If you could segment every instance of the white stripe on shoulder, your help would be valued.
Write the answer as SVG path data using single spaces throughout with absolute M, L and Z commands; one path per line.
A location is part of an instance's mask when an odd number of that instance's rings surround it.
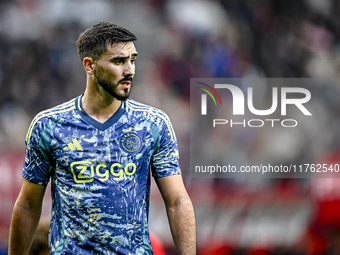
M 26 140 L 29 144 L 30 141 L 30 138 L 32 134 L 33 130 L 34 127 L 39 120 L 45 117 L 50 116 L 61 113 L 69 111 L 76 109 L 75 103 L 75 99 L 72 99 L 72 100 L 57 106 L 52 108 L 50 108 L 39 113 L 36 116 L 32 121 L 29 128 L 26 136 Z
M 154 107 L 149 106 L 130 99 L 126 101 L 126 103 L 127 107 L 131 109 L 133 111 L 147 112 L 149 114 L 154 115 L 162 119 L 165 123 L 166 124 L 170 134 L 171 138 L 172 141 L 177 139 L 172 125 L 170 119 L 167 114 L 163 111 Z

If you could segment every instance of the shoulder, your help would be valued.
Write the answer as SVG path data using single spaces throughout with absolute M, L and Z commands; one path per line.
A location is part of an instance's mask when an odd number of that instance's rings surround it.
M 26 140 L 28 143 L 30 139 L 33 134 L 37 132 L 41 132 L 54 123 L 59 119 L 67 117 L 70 113 L 72 111 L 76 109 L 76 98 L 64 103 L 40 112 L 34 117 L 31 123 L 26 136 Z
M 165 121 L 170 121 L 170 120 L 167 114 L 163 111 L 155 107 L 144 104 L 139 102 L 132 99 L 128 99 L 126 102 L 126 104 L 127 110 L 132 112 L 135 114 L 143 115 L 146 118 L 150 120 L 157 120 L 157 119 Z
M 135 117 L 141 117 L 148 122 L 152 123 L 155 127 L 161 131 L 159 132 L 166 132 L 170 134 L 171 140 L 175 140 L 176 138 L 174 130 L 172 124 L 168 115 L 163 111 L 155 107 L 147 105 L 131 99 L 126 100 L 126 107 L 128 112 L 129 112 Z

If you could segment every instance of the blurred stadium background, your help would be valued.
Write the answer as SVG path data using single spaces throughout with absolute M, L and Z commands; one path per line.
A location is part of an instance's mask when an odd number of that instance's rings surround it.
M 39 111 L 70 99 L 82 93 L 85 87 L 85 73 L 77 54 L 75 42 L 80 32 L 97 21 L 108 20 L 123 26 L 135 33 L 138 39 L 136 44 L 139 54 L 132 98 L 165 110 L 171 118 L 179 140 L 181 165 L 186 184 L 195 206 L 197 217 L 199 254 L 205 255 L 220 254 L 340 254 L 340 181 L 336 179 L 317 179 L 213 180 L 189 178 L 189 91 L 190 77 L 285 77 L 340 78 L 340 46 L 339 42 L 340 14 L 340 0 L 216 0 L 212 1 L 186 0 L 119 0 L 115 1 L 95 0 L 0 0 L 0 240 L 0 249 L 6 254 L 9 224 L 13 205 L 21 184 L 21 173 L 24 160 L 24 138 L 31 120 Z M 326 135 L 321 127 L 311 125 L 305 138 L 298 132 L 287 133 L 282 139 L 288 147 L 290 141 L 300 141 L 292 146 L 290 155 L 285 154 L 284 162 L 297 162 L 308 153 L 308 145 L 311 139 L 320 139 L 321 146 L 309 156 L 310 162 L 340 162 L 340 111 L 339 88 L 333 88 L 337 93 L 318 93 L 322 103 L 315 106 L 327 127 L 331 127 L 334 133 Z M 163 241 L 168 255 L 175 254 L 163 204 L 157 189 L 153 185 L 150 218 L 150 229 Z M 265 142 L 266 137 L 248 133 L 248 137 L 228 137 L 237 147 L 241 155 L 251 155 L 258 142 Z M 51 203 L 49 191 L 47 192 L 42 216 L 49 217 Z M 279 145 L 272 149 L 281 149 Z

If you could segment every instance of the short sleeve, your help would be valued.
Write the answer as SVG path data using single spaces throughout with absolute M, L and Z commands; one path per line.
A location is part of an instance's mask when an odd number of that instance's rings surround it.
M 181 174 L 179 163 L 179 154 L 177 140 L 172 126 L 170 121 L 167 116 L 163 118 L 162 123 L 160 130 L 156 139 L 156 147 L 152 156 L 151 163 L 152 176 L 156 177 L 163 177 L 177 174 Z
M 48 141 L 46 142 L 49 136 L 44 131 L 44 126 L 40 123 L 35 123 L 33 121 L 29 130 L 26 137 L 25 143 L 26 145 L 25 162 L 23 170 L 23 177 L 32 182 L 37 184 L 44 185 L 48 183 L 50 176 L 51 168 L 52 170 L 50 157 L 46 148 Z M 33 123 L 35 125 L 32 127 Z

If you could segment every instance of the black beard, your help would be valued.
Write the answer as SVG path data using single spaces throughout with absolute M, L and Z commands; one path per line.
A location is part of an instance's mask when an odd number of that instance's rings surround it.
M 98 83 L 105 91 L 118 100 L 122 101 L 126 101 L 129 98 L 132 87 L 133 82 L 133 78 L 131 77 L 121 79 L 117 84 L 114 83 L 109 80 L 106 79 L 101 77 L 102 76 L 98 76 L 97 79 Z M 115 90 L 118 86 L 120 82 L 124 82 L 122 81 L 130 81 L 130 90 L 127 91 L 124 96 L 118 95 Z

